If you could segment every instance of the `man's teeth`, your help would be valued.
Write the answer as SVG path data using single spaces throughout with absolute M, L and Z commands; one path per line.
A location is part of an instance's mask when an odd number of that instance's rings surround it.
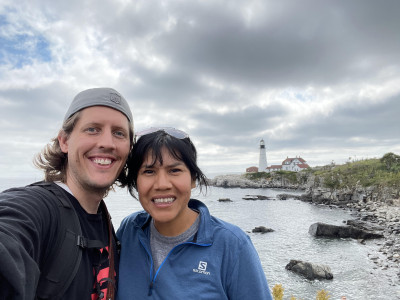
M 102 165 L 107 165 L 111 164 L 112 160 L 111 159 L 103 158 L 97 158 L 93 160 L 96 163 Z
M 176 199 L 174 198 L 170 197 L 172 198 L 159 198 L 152 200 L 156 203 L 170 203 L 174 201 Z

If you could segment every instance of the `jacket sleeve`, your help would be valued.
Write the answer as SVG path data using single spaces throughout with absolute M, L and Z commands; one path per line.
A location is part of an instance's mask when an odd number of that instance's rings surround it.
M 231 282 L 229 286 L 229 299 L 234 300 L 242 300 L 246 299 L 259 300 L 272 300 L 271 292 L 268 286 L 266 277 L 265 275 L 257 252 L 249 237 L 246 235 L 246 240 L 240 247 L 237 259 L 234 264 L 232 272 Z
M 57 226 L 50 226 L 51 220 L 57 217 L 57 211 L 51 209 L 41 195 L 30 190 L 24 189 L 11 189 L 0 194 L 0 299 L 34 299 L 37 285 L 40 274 L 39 264 L 50 248 L 46 245 L 53 241 L 49 239 L 50 233 L 55 231 Z

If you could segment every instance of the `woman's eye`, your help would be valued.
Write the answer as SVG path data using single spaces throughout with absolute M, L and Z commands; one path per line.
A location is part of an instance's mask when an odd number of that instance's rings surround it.
M 175 169 L 171 169 L 171 173 L 176 173 L 181 172 L 181 169 L 177 168 L 173 168 Z

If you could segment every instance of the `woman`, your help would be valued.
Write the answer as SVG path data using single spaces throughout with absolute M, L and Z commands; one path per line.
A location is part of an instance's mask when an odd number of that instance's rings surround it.
M 135 213 L 124 219 L 117 233 L 122 245 L 119 271 L 118 299 L 235 299 L 272 299 L 258 255 L 249 237 L 238 227 L 211 216 L 206 206 L 200 201 L 191 199 L 191 190 L 199 183 L 200 189 L 207 186 L 206 178 L 197 165 L 197 152 L 187 134 L 173 128 L 152 128 L 138 134 L 139 138 L 132 151 L 128 169 L 129 189 L 134 198 L 136 189 L 141 204 L 145 211 Z

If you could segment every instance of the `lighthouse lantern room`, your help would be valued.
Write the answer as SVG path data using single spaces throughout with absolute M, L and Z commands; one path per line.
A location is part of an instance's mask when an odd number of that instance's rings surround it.
M 260 145 L 259 163 L 259 167 L 258 171 L 261 172 L 266 172 L 267 164 L 266 152 L 264 140 L 262 139 L 261 138 Z

